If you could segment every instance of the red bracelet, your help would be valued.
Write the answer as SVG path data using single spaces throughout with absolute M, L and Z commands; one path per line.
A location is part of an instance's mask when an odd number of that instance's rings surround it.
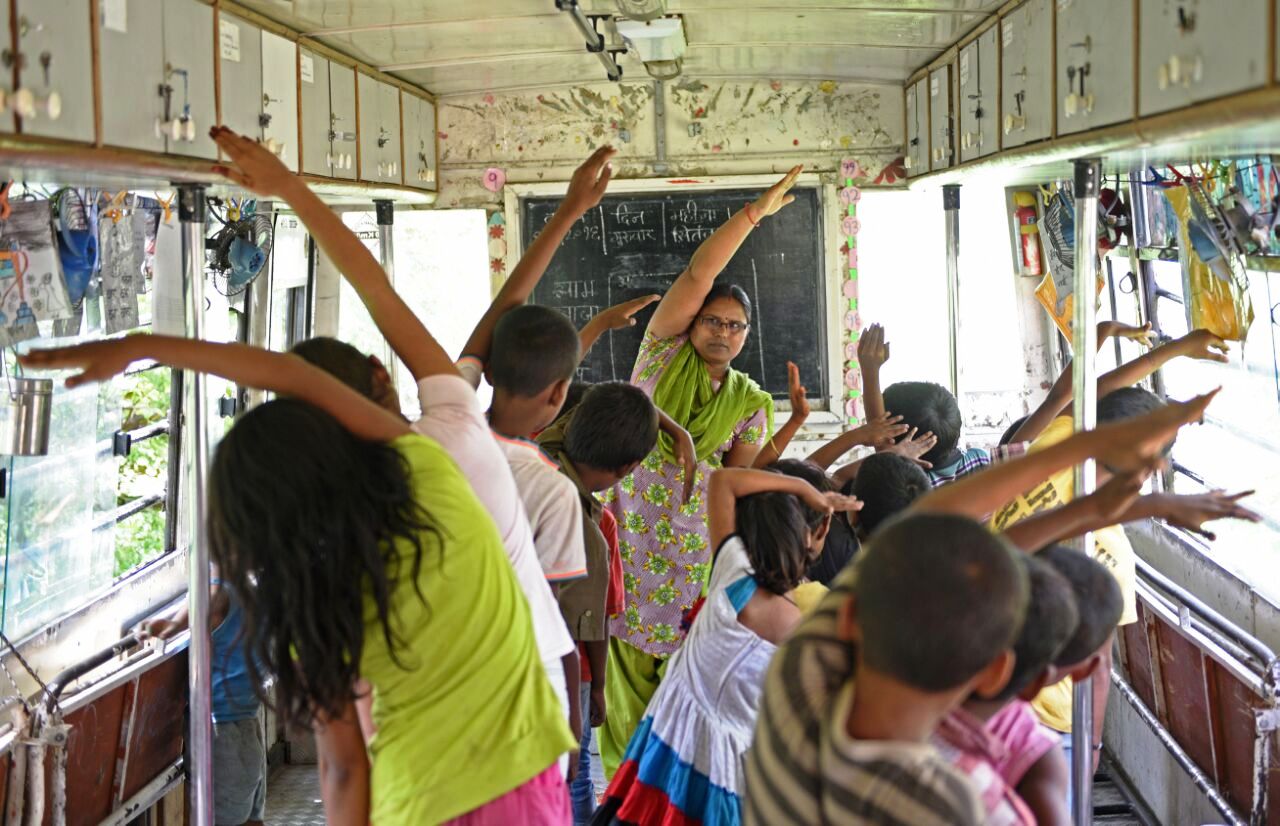
M 759 221 L 752 217 L 751 211 L 751 203 L 744 204 L 744 213 L 753 227 L 757 227 L 761 224 Z

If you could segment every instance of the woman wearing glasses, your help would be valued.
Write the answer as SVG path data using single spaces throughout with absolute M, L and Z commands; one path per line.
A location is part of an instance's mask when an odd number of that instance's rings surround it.
M 788 194 L 802 168 L 797 166 L 755 201 L 736 213 L 698 248 L 686 268 L 660 302 L 649 324 L 630 380 L 651 396 L 655 404 L 689 432 L 696 450 L 697 474 L 689 500 L 683 501 L 685 474 L 669 438 L 661 435 L 657 449 L 631 475 L 610 491 L 607 506 L 617 518 L 625 587 L 625 610 L 610 620 L 611 637 L 606 684 L 607 716 L 599 741 L 606 773 L 611 777 L 621 763 L 623 752 L 659 683 L 662 663 L 677 650 L 683 637 L 682 620 L 700 594 L 709 572 L 713 549 L 709 547 L 706 508 L 706 478 L 717 467 L 751 467 L 772 429 L 772 397 L 730 363 L 742 351 L 750 331 L 752 308 L 748 294 L 737 286 L 714 282 L 754 227 L 795 199 Z

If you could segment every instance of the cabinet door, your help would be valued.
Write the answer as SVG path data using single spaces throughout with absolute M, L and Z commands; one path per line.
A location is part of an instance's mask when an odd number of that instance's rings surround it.
M 164 57 L 157 45 L 163 42 L 162 0 L 105 0 L 99 8 L 99 64 L 102 99 L 102 140 L 106 145 L 134 149 L 163 152 L 167 143 L 157 125 L 163 116 L 163 100 L 158 91 L 165 83 Z
M 957 60 L 960 95 L 956 104 L 959 126 L 959 156 L 962 161 L 969 161 L 995 152 L 999 143 L 999 122 L 997 101 L 998 75 L 998 28 L 992 27 L 962 49 Z
M 1049 56 L 1052 52 L 1051 29 L 1051 11 L 1047 0 L 1029 0 L 1001 20 L 1002 80 L 1002 147 L 1013 147 L 1048 138 L 1052 131 L 1051 81 Z
M 329 118 L 330 120 L 329 60 L 300 47 L 299 55 L 302 161 L 302 172 L 313 175 L 328 176 L 333 175 Z
M 91 32 L 93 7 L 80 0 L 17 0 L 20 67 L 19 88 L 31 95 L 31 106 L 22 117 L 22 132 L 29 134 L 91 143 L 95 137 Z
M 358 95 L 359 145 L 359 179 L 367 181 L 380 181 L 385 169 L 383 145 L 380 145 L 381 117 L 379 108 L 381 99 L 378 90 L 379 83 L 370 76 L 357 72 L 356 77 Z
M 1057 0 L 1057 121 L 1059 134 L 1069 134 L 1116 123 L 1131 118 L 1134 111 L 1134 88 L 1130 81 L 1133 65 L 1134 8 L 1132 3 L 1112 0 Z
M 944 66 L 930 74 L 929 87 L 930 134 L 931 138 L 930 169 L 936 171 L 950 167 L 953 162 L 951 103 L 951 87 L 950 66 Z
M 922 78 L 907 89 L 906 106 L 908 141 L 908 154 L 906 160 L 909 175 L 914 176 L 923 174 L 929 171 L 929 117 L 928 78 Z
M 329 122 L 334 164 L 332 174 L 337 178 L 352 179 L 356 177 L 357 134 L 356 103 L 356 74 L 353 68 L 329 62 Z
M 167 148 L 169 153 L 216 160 L 218 152 L 217 146 L 209 136 L 209 129 L 216 121 L 216 106 L 214 72 L 214 15 L 213 8 L 195 0 L 164 0 L 164 55 L 168 70 L 167 87 L 171 89 L 167 133 Z
M 264 30 L 261 34 L 262 68 L 261 120 L 263 124 L 263 138 L 268 147 L 273 149 L 287 166 L 294 171 L 299 170 L 298 135 L 298 64 L 297 47 L 292 41 Z
M 404 92 L 401 99 L 403 108 L 404 178 L 406 185 L 435 191 L 437 167 L 435 134 L 436 130 L 435 106 L 431 101 Z
M 262 111 L 262 56 L 261 31 L 257 26 L 220 12 L 219 23 L 220 85 L 219 96 L 223 125 L 249 138 L 260 139 L 265 138 L 260 118 Z
M 1268 0 L 1234 0 L 1225 4 L 1219 0 L 1141 0 L 1139 99 L 1141 115 L 1153 114 L 1261 86 L 1266 81 Z
M 401 145 L 402 124 L 400 106 L 400 88 L 388 84 L 378 83 L 380 131 L 379 141 L 386 140 L 383 149 L 383 159 L 384 165 L 381 180 L 388 183 L 402 183 L 404 179 Z

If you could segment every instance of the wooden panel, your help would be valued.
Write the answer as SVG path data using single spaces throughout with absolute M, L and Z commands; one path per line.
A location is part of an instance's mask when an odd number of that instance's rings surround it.
M 335 159 L 340 162 L 339 167 L 331 173 L 334 177 L 353 180 L 356 176 L 357 134 L 356 107 L 356 72 L 350 68 L 331 61 L 329 65 L 330 79 L 329 83 L 331 120 L 330 127 L 333 131 L 332 149 Z
M 221 106 L 221 117 L 223 125 L 247 137 L 258 139 L 265 137 L 260 119 L 263 109 L 263 90 L 261 29 L 238 18 L 219 12 L 219 28 L 220 80 L 218 93 Z
M 17 0 L 19 18 L 27 23 L 19 28 L 20 86 L 33 94 L 37 105 L 32 116 L 23 118 L 23 133 L 92 143 L 95 138 L 92 73 L 91 18 L 85 0 Z M 52 92 L 61 100 L 57 119 L 51 118 L 47 102 Z
M 1156 637 L 1163 681 L 1163 690 L 1170 731 L 1202 770 L 1211 777 L 1216 777 L 1210 718 L 1207 703 L 1203 657 L 1197 647 L 1186 639 L 1176 630 L 1162 622 L 1156 622 Z
M 70 826 L 95 826 L 111 813 L 113 780 L 117 764 L 116 758 L 129 686 L 121 686 L 86 706 L 68 715 L 65 721 L 70 728 L 67 745 L 67 767 L 66 784 L 67 792 L 66 823 Z M 45 824 L 53 822 L 51 800 L 46 810 Z M 46 764 L 46 772 L 53 772 L 53 762 L 50 754 Z M 47 793 L 51 794 L 51 784 L 46 784 Z
M 1002 54 L 1001 71 L 1002 147 L 1014 147 L 1050 137 L 1053 108 L 1051 98 L 1051 61 L 1048 57 L 1052 51 L 1051 28 L 1052 15 L 1048 0 L 1029 0 L 1001 20 L 1000 34 Z
M 181 117 L 185 102 L 190 105 L 191 127 L 174 140 L 171 131 L 167 145 L 170 153 L 215 160 L 219 151 L 209 134 L 209 127 L 216 122 L 216 96 L 214 76 L 214 16 L 212 8 L 196 0 L 166 0 L 164 7 L 164 53 L 167 64 L 173 69 L 167 82 L 173 89 L 170 118 Z M 184 80 L 180 70 L 187 73 Z
M 936 171 L 950 167 L 953 162 L 953 137 L 951 96 L 952 92 L 951 65 L 946 65 L 930 73 L 929 81 L 930 138 L 931 142 L 930 163 L 930 171 Z
M 142 675 L 138 681 L 137 708 L 128 747 L 130 757 L 124 780 L 122 796 L 127 800 L 182 755 L 185 732 L 185 714 L 187 703 L 187 653 L 183 652 Z
M 1157 708 L 1155 700 L 1155 682 L 1151 659 L 1151 652 L 1147 634 L 1147 625 L 1149 621 L 1149 614 L 1144 603 L 1138 601 L 1138 621 L 1122 627 L 1120 631 L 1124 638 L 1125 664 L 1131 685 L 1147 707 L 1154 712 Z
M 265 123 L 263 130 L 264 141 L 273 141 L 279 146 L 278 155 L 291 170 L 298 171 L 300 162 L 298 148 L 298 68 L 297 47 L 292 41 L 264 30 L 261 35 L 262 85 L 261 89 L 262 119 Z
M 302 158 L 302 171 L 307 174 L 330 176 L 334 173 L 331 165 L 332 149 L 330 137 L 330 90 L 329 60 L 306 49 L 299 49 Z
M 106 145 L 159 152 L 165 149 L 165 140 L 155 127 L 163 112 L 163 101 L 157 90 L 165 83 L 164 60 L 159 45 L 163 42 L 162 9 L 160 0 L 127 0 L 117 6 L 124 13 L 117 15 L 100 15 L 99 36 L 102 107 L 102 140 Z
M 1133 69 L 1134 6 L 1131 0 L 1058 0 L 1056 51 L 1058 72 L 1056 101 L 1058 134 L 1076 133 L 1132 118 L 1136 93 L 1130 80 Z
M 907 89 L 906 98 L 907 139 L 908 143 L 906 161 L 908 174 L 913 176 L 926 173 L 929 169 L 929 120 L 928 97 L 928 78 L 918 81 Z
M 1253 766 L 1255 730 L 1254 709 L 1262 703 L 1255 693 L 1215 662 L 1209 661 L 1210 678 L 1216 694 L 1215 712 L 1218 717 L 1221 739 L 1219 746 L 1222 775 L 1219 780 L 1219 787 L 1237 811 L 1246 812 L 1251 809 L 1253 789 Z
M 999 26 L 989 29 L 960 51 L 958 66 L 960 94 L 955 107 L 957 113 L 960 157 L 963 162 L 994 153 L 999 147 L 998 65 L 999 57 L 998 44 Z
M 1229 4 L 1207 0 L 1140 0 L 1139 107 L 1142 115 L 1153 114 L 1260 86 L 1266 82 L 1267 68 L 1268 21 L 1267 6 L 1273 0 L 1233 0 Z

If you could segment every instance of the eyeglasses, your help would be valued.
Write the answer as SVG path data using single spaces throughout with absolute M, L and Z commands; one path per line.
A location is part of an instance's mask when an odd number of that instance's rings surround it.
M 718 332 L 725 329 L 730 335 L 740 335 L 750 328 L 750 323 L 733 320 L 724 320 L 715 316 L 707 315 L 702 315 L 697 320 L 706 330 L 713 332 Z

